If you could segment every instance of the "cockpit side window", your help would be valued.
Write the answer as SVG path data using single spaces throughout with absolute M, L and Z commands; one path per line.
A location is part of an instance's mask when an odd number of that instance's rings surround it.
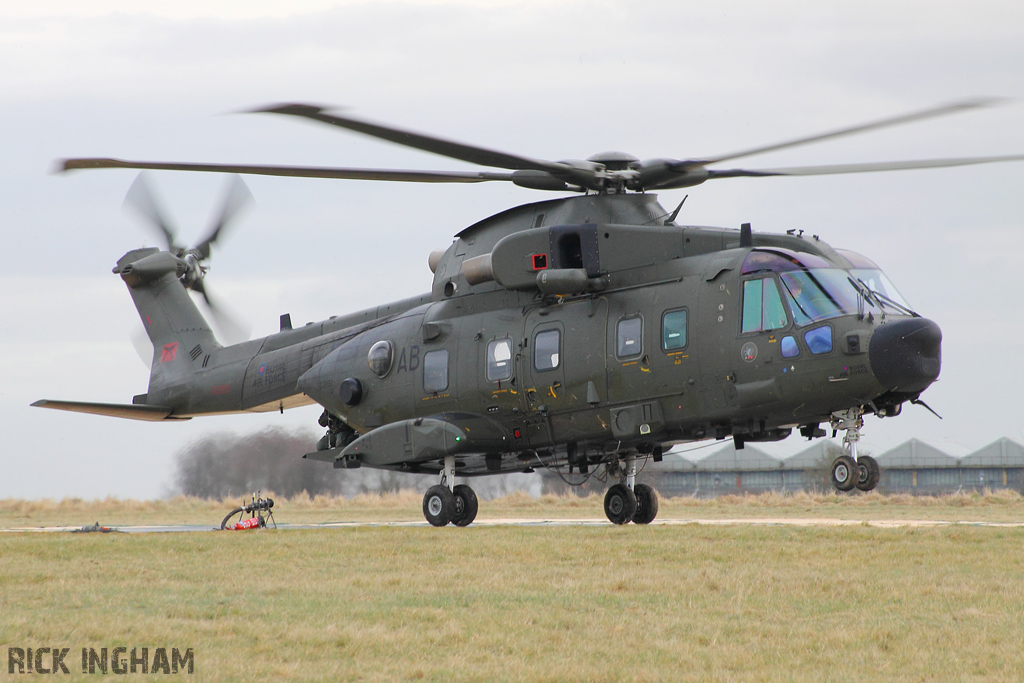
M 763 278 L 744 282 L 743 295 L 742 323 L 741 328 L 742 333 L 776 330 L 785 327 L 788 323 L 786 312 L 777 286 L 772 278 Z

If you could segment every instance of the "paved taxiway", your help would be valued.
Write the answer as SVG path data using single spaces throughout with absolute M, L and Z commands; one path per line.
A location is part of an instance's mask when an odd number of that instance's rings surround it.
M 964 526 L 1014 528 L 1024 527 L 1024 522 L 991 522 L 948 520 L 848 519 L 820 518 L 765 518 L 710 519 L 696 518 L 654 520 L 653 525 L 746 526 L 785 526 L 808 527 L 864 526 L 881 528 Z M 562 519 L 531 519 L 508 518 L 504 519 L 477 519 L 472 527 L 527 526 L 613 526 L 607 520 L 596 518 Z M 307 529 L 341 529 L 363 527 L 429 527 L 427 521 L 381 522 L 364 522 L 340 521 L 319 523 L 279 523 L 276 528 L 282 530 Z M 127 525 L 108 527 L 109 531 L 128 533 L 159 533 L 217 531 L 216 527 L 208 525 Z M 23 533 L 98 532 L 94 529 L 70 526 L 3 528 L 0 533 Z

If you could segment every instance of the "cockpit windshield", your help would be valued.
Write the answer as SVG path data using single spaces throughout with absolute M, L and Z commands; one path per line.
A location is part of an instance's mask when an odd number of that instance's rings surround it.
M 883 315 L 887 313 L 913 315 L 913 311 L 881 270 L 870 260 L 853 252 L 843 251 L 839 253 L 851 264 L 849 269 L 840 268 L 817 256 L 794 252 L 787 249 L 754 249 L 742 266 L 742 273 L 772 271 L 778 273 L 779 282 L 796 324 L 801 326 L 844 315 Z
M 806 271 L 792 271 L 780 274 L 780 278 L 786 298 L 792 311 L 795 324 L 800 325 L 858 312 L 858 293 L 845 272 L 837 269 L 815 269 Z
M 910 306 L 887 277 L 881 270 L 854 269 L 849 272 L 858 282 L 866 287 L 872 294 L 880 295 L 882 306 L 892 303 L 910 310 Z

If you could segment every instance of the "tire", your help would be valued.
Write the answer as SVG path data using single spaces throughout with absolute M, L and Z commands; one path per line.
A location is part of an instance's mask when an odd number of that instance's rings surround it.
M 228 526 L 229 522 L 237 515 L 240 521 L 242 515 L 244 512 L 243 508 L 236 508 L 227 515 L 223 520 L 220 526 L 220 530 L 225 530 Z M 230 524 L 233 528 L 234 523 Z
M 478 499 L 472 488 L 467 485 L 456 485 L 454 488 L 454 497 L 455 513 L 452 518 L 452 523 L 460 527 L 466 527 L 474 521 L 478 511 Z
M 649 524 L 656 518 L 659 507 L 659 502 L 658 495 L 654 488 L 645 484 L 636 484 L 633 491 L 636 499 L 637 506 L 632 521 L 636 524 Z
M 455 498 L 452 492 L 445 486 L 435 485 L 425 492 L 423 503 L 423 512 L 426 519 L 432 526 L 439 527 L 445 526 L 450 522 L 455 511 Z
M 880 479 L 880 468 L 876 460 L 869 456 L 859 456 L 857 460 L 859 476 L 855 487 L 861 491 L 867 492 L 875 489 Z
M 853 489 L 856 485 L 859 478 L 859 467 L 852 457 L 844 455 L 836 458 L 831 467 L 830 472 L 830 476 L 831 482 L 836 489 L 843 492 L 847 492 Z
M 604 509 L 607 517 L 613 524 L 622 525 L 632 520 L 637 511 L 637 501 L 634 492 L 623 484 L 615 484 L 607 491 L 604 502 Z

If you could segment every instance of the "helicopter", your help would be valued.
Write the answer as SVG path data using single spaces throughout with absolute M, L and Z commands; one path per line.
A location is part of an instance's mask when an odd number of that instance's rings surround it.
M 501 152 L 362 120 L 310 104 L 279 104 L 251 111 L 310 120 L 494 170 L 442 171 L 131 161 L 108 158 L 66 159 L 61 170 L 116 168 L 431 183 L 502 182 L 570 195 L 515 206 L 462 229 L 447 248 L 428 255 L 433 285 L 428 293 L 295 328 L 285 313 L 275 335 L 222 346 L 188 292 L 197 292 L 221 318 L 204 281 L 211 248 L 249 193 L 236 182 L 207 237 L 191 248 L 180 245 L 139 178 L 128 197 L 163 232 L 167 248 L 132 249 L 112 269 L 126 284 L 154 348 L 148 390 L 127 404 L 40 400 L 34 406 L 151 421 L 182 420 L 204 415 L 274 411 L 319 403 L 323 436 L 305 457 L 341 468 L 369 467 L 437 477 L 423 497 L 423 516 L 434 527 L 473 523 L 480 505 L 472 487 L 455 479 L 547 469 L 609 480 L 603 508 L 612 524 L 649 524 L 659 513 L 655 488 L 635 481 L 640 467 L 679 443 L 732 439 L 735 445 L 786 439 L 795 431 L 810 440 L 843 431 L 844 451 L 830 467 L 830 479 L 837 491 L 872 491 L 880 480 L 879 464 L 857 450 L 865 415 L 896 417 L 907 403 L 925 405 L 920 396 L 940 376 L 942 332 L 937 324 L 917 313 L 873 260 L 794 229 L 784 234 L 677 224 L 680 206 L 666 211 L 652 191 L 686 188 L 725 178 L 823 175 L 917 169 L 1024 160 L 1024 155 L 757 169 L 719 168 L 726 161 L 992 105 L 995 100 L 975 98 L 801 138 L 710 157 L 643 160 L 622 152 L 604 152 L 583 160 L 548 161 Z

